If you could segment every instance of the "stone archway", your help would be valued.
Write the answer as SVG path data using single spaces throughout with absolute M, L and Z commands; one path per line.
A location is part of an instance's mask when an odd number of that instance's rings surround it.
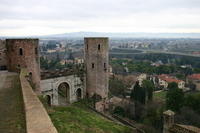
M 76 92 L 77 101 L 78 99 L 79 101 L 82 97 L 82 91 L 79 87 Z
M 64 82 L 60 84 L 59 83 L 58 90 L 58 101 L 59 105 L 68 105 L 66 104 L 70 103 L 70 87 L 68 83 Z
M 51 106 L 51 96 L 50 95 L 46 95 L 45 98 L 48 105 Z

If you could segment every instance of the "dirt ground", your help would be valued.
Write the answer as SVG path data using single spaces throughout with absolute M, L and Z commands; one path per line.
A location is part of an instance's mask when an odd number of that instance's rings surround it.
M 22 99 L 21 88 L 18 74 L 15 73 L 5 72 L 0 71 L 0 133 L 25 133 L 25 117 L 23 107 L 23 103 Z

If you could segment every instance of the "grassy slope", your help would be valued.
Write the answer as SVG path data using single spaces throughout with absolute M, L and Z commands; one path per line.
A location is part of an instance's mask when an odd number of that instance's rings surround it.
M 55 107 L 48 109 L 49 114 L 53 122 L 59 133 L 131 133 L 131 129 L 127 127 L 117 124 L 108 120 L 92 111 L 88 110 L 83 104 L 77 103 L 67 107 Z
M 21 91 L 21 88 L 18 75 L 14 75 L 12 76 L 8 76 L 6 80 L 6 83 L 7 87 L 3 88 L 0 92 L 0 133 L 25 133 L 25 117 L 23 107 L 23 103 Z
M 165 101 L 166 97 L 167 91 L 163 91 L 159 92 L 154 93 L 156 92 L 154 92 L 153 96 L 155 100 L 158 100 Z

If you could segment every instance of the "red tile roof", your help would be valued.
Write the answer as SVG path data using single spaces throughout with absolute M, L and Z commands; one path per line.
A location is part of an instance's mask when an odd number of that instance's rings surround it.
M 183 81 L 181 80 L 179 80 L 175 78 L 169 76 L 165 74 L 160 75 L 158 76 L 160 79 L 165 81 L 169 83 L 173 82 L 178 83 Z
M 193 79 L 200 80 L 200 74 L 193 74 L 189 76 L 188 77 L 188 78 Z

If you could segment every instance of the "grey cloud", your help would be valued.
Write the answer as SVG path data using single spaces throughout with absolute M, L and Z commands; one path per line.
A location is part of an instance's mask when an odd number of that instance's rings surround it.
M 102 18 L 119 17 L 133 14 L 138 13 L 154 13 L 161 12 L 167 10 L 174 10 L 185 9 L 186 11 L 192 9 L 196 9 L 195 12 L 200 14 L 199 4 L 200 6 L 200 0 L 100 0 L 102 1 L 96 0 L 72 0 L 74 1 L 68 0 L 14 0 L 16 1 L 10 0 L 0 0 L 1 3 L 0 8 L 0 19 L 26 19 L 49 20 L 53 19 L 70 20 L 78 20 L 89 19 Z
M 174 32 L 187 30 L 190 31 L 200 31 L 200 14 L 200 0 L 0 0 L 0 34 L 10 34 L 11 32 L 14 34 L 24 34 L 31 33 L 27 31 L 27 29 L 35 32 L 39 32 L 42 34 L 46 34 L 46 29 L 49 32 L 55 33 L 65 32 L 65 30 L 78 31 L 82 30 L 93 31 L 124 31 L 124 32 L 131 31 L 136 31 L 143 32 L 148 31 L 153 32 L 174 31 Z

